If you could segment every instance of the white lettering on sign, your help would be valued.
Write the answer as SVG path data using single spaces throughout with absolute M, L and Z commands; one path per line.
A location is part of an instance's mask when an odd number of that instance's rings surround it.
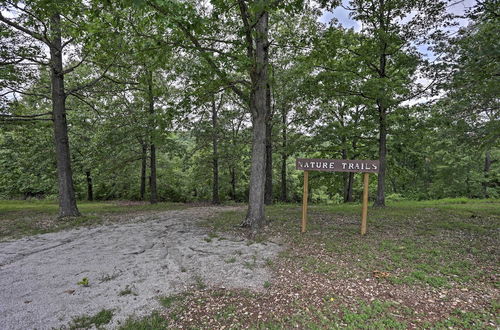
M 302 159 L 297 159 L 296 163 L 297 169 L 301 170 L 310 171 L 348 172 L 363 172 L 378 173 L 379 165 L 379 160 L 344 160 L 322 159 L 308 159 L 300 158 Z

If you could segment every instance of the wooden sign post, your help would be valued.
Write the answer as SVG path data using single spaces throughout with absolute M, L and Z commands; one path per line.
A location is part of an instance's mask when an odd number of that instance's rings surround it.
M 320 159 L 296 159 L 296 170 L 304 170 L 304 182 L 303 197 L 302 214 L 301 231 L 303 234 L 306 230 L 307 224 L 308 188 L 308 175 L 309 171 L 343 172 L 359 172 L 363 173 L 363 190 L 362 209 L 361 230 L 360 228 L 361 235 L 365 235 L 367 231 L 368 192 L 369 182 L 369 173 L 379 173 L 379 160 L 342 160 Z

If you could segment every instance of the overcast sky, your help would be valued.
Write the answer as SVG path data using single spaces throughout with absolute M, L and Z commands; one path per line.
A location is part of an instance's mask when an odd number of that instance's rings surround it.
M 320 17 L 320 21 L 327 24 L 331 21 L 332 18 L 336 18 L 343 27 L 348 28 L 352 28 L 356 31 L 359 31 L 360 27 L 360 23 L 354 20 L 349 17 L 349 11 L 341 7 L 338 7 L 331 12 L 327 11 Z M 449 0 L 448 11 L 454 14 L 463 15 L 465 12 L 476 4 L 476 0 Z M 428 51 L 426 46 L 420 46 L 418 50 L 430 59 L 434 58 L 432 52 Z M 450 28 L 453 32 L 462 26 L 467 26 L 467 20 L 463 19 L 458 19 L 459 26 Z M 349 0 L 342 0 L 344 4 L 348 4 Z

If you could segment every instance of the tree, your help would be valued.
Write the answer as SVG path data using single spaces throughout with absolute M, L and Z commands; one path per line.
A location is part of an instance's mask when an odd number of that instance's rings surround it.
M 265 224 L 266 220 L 264 214 L 266 147 L 265 141 L 266 133 L 268 69 L 268 23 L 269 11 L 274 9 L 276 4 L 261 0 L 249 1 L 237 0 L 239 21 L 234 20 L 234 16 L 222 15 L 223 12 L 231 11 L 233 7 L 225 1 L 217 1 L 213 3 L 214 7 L 208 14 L 211 20 L 202 18 L 199 14 L 206 8 L 202 8 L 197 12 L 183 4 L 173 3 L 160 5 L 152 1 L 146 1 L 147 4 L 172 21 L 178 29 L 182 31 L 191 44 L 200 55 L 209 65 L 214 73 L 238 96 L 243 104 L 247 105 L 252 117 L 252 158 L 249 191 L 249 205 L 247 215 L 241 226 L 252 228 L 253 232 Z M 249 79 L 248 89 L 243 90 L 221 66 L 221 60 L 214 57 L 214 53 L 218 54 L 220 58 L 226 59 L 227 55 L 244 60 L 236 65 L 245 70 Z M 228 17 L 226 24 L 230 24 L 240 32 L 244 42 L 227 42 L 233 38 L 218 38 L 222 30 L 218 24 L 222 17 Z M 229 46 L 236 47 L 238 53 L 224 52 Z M 242 48 L 246 50 L 246 58 L 241 57 L 239 52 Z M 226 45 L 218 49 L 213 43 Z M 199 32 L 204 32 L 208 35 L 203 35 Z
M 377 119 L 379 135 L 379 150 L 380 170 L 378 176 L 377 192 L 375 206 L 385 206 L 385 185 L 387 162 L 387 138 L 390 131 L 388 116 L 402 103 L 422 96 L 429 90 L 430 86 L 424 86 L 416 81 L 416 76 L 423 72 L 419 70 L 425 63 L 416 49 L 416 44 L 429 43 L 431 34 L 438 35 L 437 30 L 448 22 L 449 16 L 445 13 L 446 1 L 414 0 L 409 1 L 399 0 L 351 0 L 346 8 L 351 11 L 351 16 L 362 24 L 362 31 L 358 35 L 359 42 L 357 47 L 347 46 L 346 49 L 357 62 L 354 67 L 360 66 L 364 68 L 362 75 L 365 79 L 361 88 L 353 92 L 367 99 L 367 104 L 374 105 L 377 110 Z M 329 2 L 323 1 L 324 6 Z
M 438 49 L 443 57 L 443 63 L 446 69 L 446 79 L 441 86 L 445 96 L 441 102 L 440 106 L 443 118 L 448 118 L 455 127 L 463 129 L 464 142 L 480 148 L 483 152 L 484 165 L 483 169 L 484 175 L 482 186 L 484 198 L 489 196 L 488 188 L 495 185 L 495 176 L 490 173 L 492 164 L 500 160 L 492 156 L 492 152 L 498 144 L 500 128 L 500 106 L 498 96 L 498 86 L 500 82 L 498 75 L 500 69 L 499 42 L 496 36 L 500 33 L 498 8 L 494 5 L 494 1 L 480 1 L 467 15 L 471 22 L 468 26 L 459 30 L 457 36 L 451 38 L 442 44 Z
M 78 69 L 90 54 L 84 44 L 91 39 L 91 35 L 86 33 L 88 30 L 98 31 L 102 28 L 94 18 L 92 8 L 79 2 L 67 1 L 55 3 L 48 3 L 44 1 L 34 1 L 27 3 L 20 1 L 3 1 L 1 5 L 0 22 L 3 29 L 10 29 L 18 43 L 3 46 L 6 48 L 13 47 L 18 58 L 15 62 L 20 66 L 26 66 L 34 63 L 49 68 L 51 80 L 51 95 L 52 111 L 46 115 L 51 115 L 53 123 L 54 141 L 56 153 L 59 195 L 59 213 L 60 217 L 77 216 L 81 213 L 77 209 L 73 180 L 66 113 L 66 98 L 74 93 L 96 83 L 104 77 L 102 73 L 74 86 L 65 87 L 65 79 L 67 75 Z M 11 85 L 7 88 L 11 94 L 24 94 L 23 90 L 18 90 L 16 85 Z M 64 63 L 65 56 L 80 58 L 69 66 Z M 9 12 L 9 17 L 4 16 L 4 12 Z

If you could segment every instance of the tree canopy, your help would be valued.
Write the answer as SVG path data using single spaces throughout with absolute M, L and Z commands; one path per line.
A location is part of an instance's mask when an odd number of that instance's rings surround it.
M 300 200 L 302 174 L 295 170 L 295 158 L 380 159 L 381 167 L 373 198 L 379 207 L 392 199 L 425 199 L 463 196 L 479 198 L 500 196 L 499 100 L 498 96 L 500 55 L 498 6 L 492 1 L 480 1 L 460 18 L 468 23 L 459 27 L 449 9 L 452 1 L 403 0 L 300 1 L 228 0 L 194 1 L 29 1 L 5 0 L 0 2 L 0 198 L 58 198 L 61 216 L 78 216 L 77 199 L 127 199 L 156 201 L 248 202 L 247 218 L 242 224 L 256 231 L 266 223 L 264 204 Z M 359 174 L 326 175 L 314 172 L 311 176 L 311 201 L 333 203 L 360 201 L 362 185 Z M 336 19 L 324 23 L 325 14 L 341 6 L 360 27 L 347 29 Z

